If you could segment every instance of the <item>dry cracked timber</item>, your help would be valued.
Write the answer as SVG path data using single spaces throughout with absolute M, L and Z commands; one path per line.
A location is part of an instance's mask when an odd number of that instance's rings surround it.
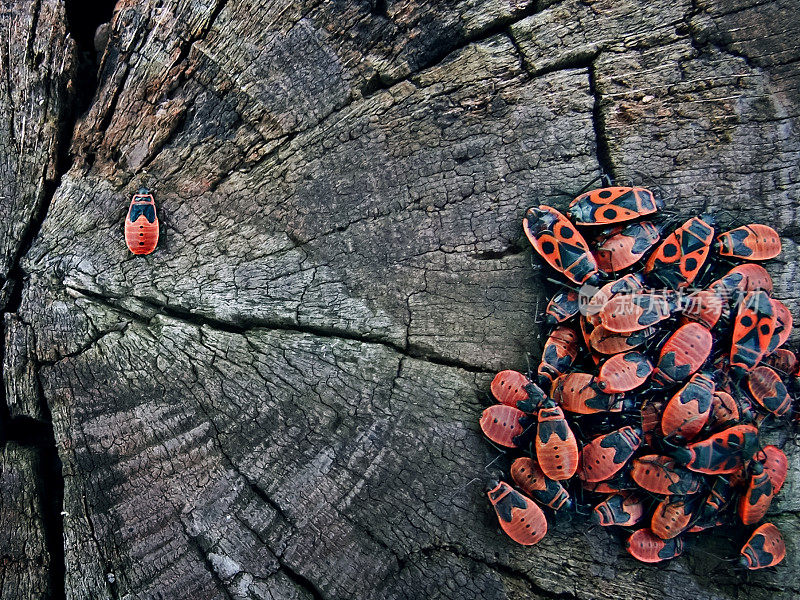
M 719 536 L 704 537 L 681 559 L 655 568 L 631 562 L 612 533 L 590 528 L 583 516 L 558 520 L 536 548 L 515 547 L 502 537 L 477 481 L 496 454 L 479 436 L 477 420 L 493 370 L 521 367 L 540 346 L 538 318 L 544 302 L 543 276 L 520 239 L 520 216 L 532 202 L 564 203 L 559 191 L 579 188 L 603 170 L 664 189 L 673 211 L 766 221 L 781 231 L 785 251 L 770 267 L 779 295 L 800 315 L 798 287 L 800 54 L 797 4 L 791 0 L 614 0 L 542 2 L 523 0 L 345 0 L 331 1 L 119 0 L 84 12 L 77 1 L 5 0 L 1 11 L 0 270 L 4 319 L 2 434 L 0 457 L 0 596 L 14 600 L 77 599 L 622 598 L 794 599 L 800 592 L 800 454 L 790 445 L 793 473 L 770 517 L 783 528 L 790 551 L 777 571 L 742 575 L 723 562 L 733 544 Z M 142 183 L 156 190 L 163 238 L 154 255 L 133 258 L 123 244 L 122 224 L 131 192 Z

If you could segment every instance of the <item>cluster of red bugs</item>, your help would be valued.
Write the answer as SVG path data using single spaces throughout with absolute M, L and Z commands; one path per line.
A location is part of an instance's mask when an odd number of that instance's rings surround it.
M 793 318 L 784 303 L 772 297 L 772 282 L 766 270 L 755 262 L 772 259 L 782 252 L 779 235 L 767 225 L 752 224 L 719 233 L 711 215 L 693 217 L 680 224 L 659 212 L 663 205 L 648 188 L 607 186 L 580 194 L 570 203 L 567 216 L 546 205 L 529 208 L 522 226 L 535 251 L 566 280 L 545 309 L 549 333 L 536 372 L 500 371 L 490 384 L 497 403 L 485 409 L 479 422 L 484 433 L 510 460 L 510 483 L 495 478 L 487 491 L 503 531 L 519 544 L 534 545 L 546 535 L 548 523 L 540 504 L 554 511 L 583 506 L 598 525 L 622 527 L 627 551 L 639 561 L 654 563 L 681 555 L 686 534 L 726 524 L 745 525 L 749 534 L 738 559 L 746 569 L 770 568 L 783 560 L 786 546 L 778 529 L 771 523 L 758 524 L 784 483 L 789 465 L 781 446 L 765 445 L 766 431 L 774 436 L 792 426 L 793 402 L 789 392 L 800 375 L 796 354 L 783 347 L 790 335 Z

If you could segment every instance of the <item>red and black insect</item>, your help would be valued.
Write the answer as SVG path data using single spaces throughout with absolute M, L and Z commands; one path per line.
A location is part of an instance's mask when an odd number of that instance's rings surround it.
M 682 539 L 678 537 L 666 540 L 661 539 L 648 529 L 640 529 L 632 534 L 626 542 L 626 549 L 633 557 L 642 562 L 649 563 L 655 563 L 674 558 L 680 555 L 683 550 L 683 544 Z
M 591 414 L 603 412 L 621 412 L 623 405 L 623 399 L 621 395 L 613 394 L 607 394 L 601 391 L 594 376 L 588 373 L 572 372 L 556 379 L 552 387 L 551 398 L 566 411 L 579 414 Z
M 570 290 L 562 290 L 555 295 L 550 301 L 546 309 L 546 323 L 550 325 L 554 325 L 565 322 L 579 313 L 580 308 L 578 291 Z
M 639 261 L 647 251 L 651 249 L 660 239 L 660 230 L 651 222 L 644 221 L 632 223 L 624 227 L 619 228 L 610 235 L 597 244 L 594 251 L 599 268 L 608 273 L 613 273 L 624 270 Z
M 652 515 L 650 528 L 653 533 L 660 538 L 666 540 L 674 538 L 679 535 L 689 527 L 693 519 L 698 502 L 691 500 L 687 497 L 668 497 L 661 500 L 656 506 Z
M 752 570 L 776 566 L 784 559 L 786 551 L 784 539 L 777 527 L 771 523 L 764 523 L 756 529 L 741 550 L 741 564 L 746 568 Z
M 597 379 L 597 386 L 606 393 L 617 393 L 630 391 L 639 387 L 645 383 L 653 370 L 653 366 L 644 354 L 636 351 L 630 351 L 625 353 L 612 356 L 601 365 Z
M 659 245 L 647 261 L 644 268 L 644 273 L 651 273 L 658 279 L 673 289 L 681 289 L 692 283 L 709 255 L 710 247 L 714 234 L 713 219 L 707 216 L 691 218 L 678 228 Z
M 555 269 L 563 274 L 573 283 L 582 284 L 596 280 L 598 269 L 595 259 L 582 235 L 566 217 L 554 209 L 545 205 L 528 209 L 523 222 L 523 227 L 528 239 L 536 251 Z
M 609 331 L 624 333 L 642 330 L 670 317 L 672 310 L 669 299 L 662 294 L 642 293 L 616 295 L 610 299 L 603 307 L 600 313 L 600 322 Z
M 517 408 L 503 404 L 497 404 L 486 408 L 483 412 L 480 421 L 480 425 L 483 432 L 492 442 L 505 447 L 514 448 L 518 447 L 514 439 L 523 433 L 526 428 L 520 423 L 520 419 L 525 419 L 525 413 Z
M 744 291 L 764 291 L 770 296 L 773 291 L 773 283 L 767 271 L 760 265 L 749 263 L 736 266 L 728 272 L 728 276 L 739 277 L 743 277 L 742 287 L 738 289 Z
M 702 324 L 710 330 L 714 328 L 723 316 L 729 314 L 727 303 L 719 293 L 712 289 L 706 289 L 695 292 L 688 296 L 686 303 L 682 311 L 682 319 L 684 324 L 692 321 Z
M 559 510 L 563 508 L 568 508 L 572 505 L 569 494 L 562 484 L 545 476 L 536 462 L 529 457 L 519 457 L 512 464 L 510 470 L 514 482 L 527 494 L 543 504 L 555 510 Z
M 535 444 L 536 456 L 541 469 L 548 478 L 558 481 L 565 480 L 571 478 L 577 469 L 579 457 L 577 443 L 574 435 L 568 424 L 560 407 L 554 406 L 541 408 L 538 414 L 538 425 Z
M 772 306 L 776 321 L 774 332 L 766 354 L 770 354 L 785 343 L 791 335 L 793 320 L 790 312 L 782 301 L 772 298 L 771 299 Z
M 715 390 L 712 397 L 712 401 L 711 412 L 707 427 L 713 430 L 720 430 L 739 423 L 742 419 L 743 413 L 738 403 L 729 393 L 719 390 Z
M 698 323 L 687 323 L 676 330 L 667 340 L 661 348 L 658 362 L 653 372 L 651 380 L 653 385 L 667 387 L 683 381 L 699 369 L 708 358 L 712 349 L 713 339 L 709 330 Z
M 763 359 L 762 363 L 772 368 L 785 376 L 789 376 L 795 373 L 798 367 L 798 362 L 797 358 L 793 352 L 784 348 L 779 348 L 771 354 Z
M 583 225 L 603 225 L 628 221 L 657 212 L 661 206 L 651 191 L 640 187 L 622 187 L 616 186 L 592 190 L 582 194 L 572 200 L 567 211 L 570 217 L 577 223 Z
M 490 388 L 492 394 L 500 403 L 518 408 L 526 412 L 532 412 L 545 398 L 544 392 L 525 375 L 515 370 L 504 370 L 497 373 L 492 382 Z
M 642 439 L 639 433 L 630 426 L 625 426 L 607 434 L 596 437 L 582 449 L 578 477 L 586 481 L 595 482 L 610 479 L 624 467 L 641 444 Z
M 774 489 L 769 474 L 760 462 L 754 461 L 750 468 L 751 473 L 746 490 L 739 499 L 737 511 L 743 524 L 752 525 L 760 521 L 765 515 L 774 496 Z
M 756 451 L 758 443 L 758 430 L 754 425 L 745 424 L 734 426 L 712 435 L 707 439 L 690 444 L 683 448 L 675 448 L 672 453 L 678 461 L 692 471 L 714 475 L 731 474 L 742 469 L 745 461 L 750 459 Z
M 627 527 L 635 525 L 643 519 L 646 513 L 644 501 L 640 494 L 627 492 L 611 494 L 607 499 L 595 506 L 593 510 L 592 519 L 601 526 L 609 526 L 614 525 Z
M 792 405 L 792 400 L 785 385 L 778 374 L 768 366 L 758 366 L 750 373 L 748 379 L 748 388 L 752 396 L 760 406 L 777 416 L 782 416 L 788 413 Z
M 538 543 L 547 533 L 547 522 L 543 511 L 529 498 L 519 493 L 503 481 L 490 483 L 491 488 L 487 493 L 490 500 L 496 512 L 501 528 L 514 541 L 523 545 L 532 545 Z
M 774 229 L 766 225 L 760 224 L 749 224 L 721 234 L 717 237 L 718 247 L 718 252 L 721 256 L 752 260 L 765 260 L 774 258 L 781 253 L 781 242 L 780 237 Z
M 771 301 L 766 291 L 753 291 L 747 293 L 739 306 L 734 325 L 731 343 L 730 364 L 732 371 L 740 376 L 754 368 L 765 354 L 769 346 L 775 327 L 775 317 Z
M 783 450 L 773 445 L 767 445 L 753 457 L 762 464 L 766 472 L 769 476 L 775 494 L 779 493 L 782 488 L 788 473 L 788 460 Z
M 548 337 L 545 343 L 542 355 L 542 360 L 538 368 L 540 383 L 550 385 L 554 379 L 567 372 L 572 368 L 578 353 L 578 336 L 574 329 L 567 326 L 561 325 L 554 329 Z
M 649 328 L 633 332 L 623 333 L 609 331 L 600 324 L 592 332 L 589 339 L 591 347 L 598 352 L 602 354 L 610 355 L 622 353 L 640 346 L 653 336 L 656 330 L 653 328 Z
M 678 465 L 672 458 L 661 455 L 652 454 L 642 456 L 632 461 L 631 478 L 643 489 L 656 494 L 669 495 L 684 495 L 696 493 L 701 489 L 702 479 L 697 475 Z
M 600 314 L 604 306 L 615 296 L 619 294 L 628 294 L 637 292 L 644 289 L 643 281 L 640 275 L 636 274 L 628 274 L 621 278 L 607 283 L 594 293 L 585 304 L 583 311 L 587 319 L 594 327 L 601 323 L 601 318 Z
M 695 374 L 686 385 L 675 394 L 665 406 L 661 421 L 661 429 L 665 437 L 678 437 L 684 440 L 690 440 L 697 436 L 706 424 L 711 413 L 714 384 L 713 380 L 702 374 Z
M 141 188 L 132 198 L 125 223 L 125 237 L 128 248 L 132 253 L 139 255 L 151 254 L 156 248 L 159 237 L 159 223 L 153 196 L 147 188 Z

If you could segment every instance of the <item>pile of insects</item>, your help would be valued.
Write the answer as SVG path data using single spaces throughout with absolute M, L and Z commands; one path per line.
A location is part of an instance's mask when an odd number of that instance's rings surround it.
M 523 231 L 538 254 L 565 280 L 545 309 L 549 331 L 536 372 L 500 371 L 490 385 L 497 403 L 484 410 L 479 423 L 485 435 L 512 460 L 506 481 L 492 481 L 487 492 L 504 532 L 519 544 L 534 545 L 547 534 L 547 518 L 537 502 L 557 512 L 579 502 L 599 525 L 623 527 L 627 552 L 640 561 L 654 563 L 681 555 L 686 535 L 725 524 L 744 525 L 750 534 L 740 551 L 740 563 L 748 569 L 770 568 L 783 560 L 786 545 L 773 523 L 760 523 L 786 478 L 789 464 L 782 448 L 792 429 L 793 403 L 789 391 L 798 376 L 798 357 L 784 346 L 793 326 L 788 307 L 772 296 L 773 284 L 766 270 L 757 263 L 780 255 L 781 241 L 775 230 L 763 224 L 750 224 L 719 233 L 711 216 L 702 215 L 682 221 L 661 213 L 662 204 L 648 188 L 616 186 L 604 180 L 605 187 L 579 194 L 570 204 L 566 216 L 546 204 L 526 210 Z M 782 433 L 783 443 L 767 445 L 765 439 Z

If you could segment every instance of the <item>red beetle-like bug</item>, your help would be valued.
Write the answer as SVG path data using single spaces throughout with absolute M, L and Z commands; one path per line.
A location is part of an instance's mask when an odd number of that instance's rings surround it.
M 645 264 L 644 272 L 651 273 L 664 283 L 674 289 L 682 289 L 693 282 L 708 257 L 714 233 L 713 220 L 706 216 L 702 218 L 694 217 L 687 221 L 662 241 Z
M 582 449 L 578 477 L 584 481 L 595 482 L 610 479 L 623 468 L 639 447 L 642 440 L 639 433 L 629 426 L 625 426 L 619 429 L 595 438 Z
M 621 412 L 623 404 L 623 399 L 621 395 L 607 394 L 601 391 L 594 376 L 587 373 L 574 372 L 561 376 L 555 380 L 552 389 L 552 399 L 566 411 L 579 414 L 593 414 L 603 412 Z
M 791 408 L 792 399 L 780 377 L 774 370 L 766 366 L 758 366 L 748 375 L 748 387 L 753 398 L 765 409 L 778 416 L 786 415 Z
M 714 384 L 713 380 L 702 374 L 695 374 L 688 383 L 672 396 L 664 409 L 661 421 L 661 428 L 665 437 L 678 436 L 684 440 L 690 440 L 697 436 L 705 425 L 711 413 Z
M 578 465 L 578 449 L 576 439 L 567 422 L 561 409 L 557 406 L 540 408 L 538 415 L 538 425 L 535 443 L 536 454 L 540 468 L 548 478 L 558 481 L 569 479 L 574 475 Z
M 595 254 L 599 268 L 608 273 L 618 272 L 631 266 L 641 259 L 644 254 L 657 243 L 660 238 L 660 230 L 650 222 L 637 222 L 630 224 L 602 240 L 595 248 Z
M 648 529 L 640 529 L 632 534 L 626 542 L 626 549 L 633 557 L 642 562 L 649 563 L 655 563 L 674 558 L 680 555 L 683 550 L 683 541 L 678 537 L 667 540 L 661 539 Z
M 732 371 L 740 375 L 750 371 L 758 364 L 767 351 L 775 329 L 775 317 L 771 300 L 764 290 L 748 292 L 740 304 L 736 317 L 731 343 L 730 362 Z
M 625 353 L 612 356 L 601 365 L 597 379 L 598 385 L 605 393 L 615 393 L 631 391 L 644 384 L 652 371 L 653 366 L 644 354 L 634 351 L 630 351 Z
M 672 453 L 678 461 L 692 471 L 714 475 L 721 475 L 734 473 L 742 469 L 745 462 L 751 458 L 757 449 L 758 439 L 758 430 L 754 425 L 736 425 L 712 435 L 707 439 L 692 443 L 683 448 L 675 448 Z
M 670 386 L 683 381 L 699 369 L 710 355 L 712 349 L 713 339 L 709 330 L 698 323 L 687 323 L 676 330 L 667 340 L 661 349 L 658 362 L 653 372 L 651 380 L 654 385 L 665 387 Z
M 155 202 L 153 196 L 147 188 L 140 188 L 131 201 L 125 222 L 125 238 L 128 249 L 133 253 L 139 255 L 151 254 L 156 248 L 159 237 L 159 223 L 156 212 Z
M 784 559 L 786 551 L 784 541 L 777 527 L 771 523 L 764 523 L 756 529 L 741 550 L 741 564 L 746 568 L 752 570 L 770 567 L 777 565 Z
M 640 494 L 627 492 L 621 492 L 610 495 L 607 499 L 595 506 L 593 510 L 592 519 L 601 526 L 609 526 L 613 525 L 622 526 L 632 526 L 641 521 L 645 515 L 645 507 L 644 502 Z
M 760 521 L 765 515 L 769 507 L 774 496 L 774 489 L 771 482 L 770 475 L 759 462 L 753 462 L 751 469 L 751 473 L 746 491 L 741 496 L 737 507 L 737 511 L 743 524 L 748 525 L 753 525 Z
M 568 508 L 572 505 L 569 494 L 562 484 L 545 476 L 538 464 L 529 457 L 519 457 L 512 463 L 510 471 L 514 481 L 525 493 L 554 510 L 559 510 L 563 508 Z
M 652 454 L 654 455 L 645 455 L 634 459 L 632 463 L 631 476 L 640 487 L 655 494 L 670 495 L 683 495 L 695 493 L 700 489 L 702 481 L 700 477 L 680 466 L 670 457 Z
M 480 421 L 481 428 L 485 435 L 493 442 L 504 447 L 514 448 L 518 447 L 514 438 L 520 435 L 524 432 L 524 428 L 519 419 L 525 419 L 525 413 L 517 408 L 503 404 L 498 404 L 486 408 L 483 412 Z
M 779 236 L 773 228 L 762 224 L 749 224 L 721 234 L 716 238 L 719 246 L 718 251 L 721 256 L 753 260 L 765 260 L 774 258 L 781 253 L 781 241 Z
M 624 222 L 657 212 L 660 205 L 651 191 L 640 187 L 623 187 L 617 186 L 597 189 L 586 192 L 573 199 L 567 211 L 576 223 L 583 225 L 600 225 Z
M 697 502 L 691 502 L 685 497 L 672 498 L 668 497 L 662 500 L 656 507 L 652 516 L 650 528 L 653 533 L 660 538 L 665 540 L 674 538 L 687 529 L 692 521 Z
M 489 498 L 496 512 L 501 528 L 514 541 L 523 545 L 532 545 L 538 543 L 547 533 L 547 522 L 543 511 L 530 499 L 516 491 L 503 481 L 493 483 L 494 487 L 487 492 Z

